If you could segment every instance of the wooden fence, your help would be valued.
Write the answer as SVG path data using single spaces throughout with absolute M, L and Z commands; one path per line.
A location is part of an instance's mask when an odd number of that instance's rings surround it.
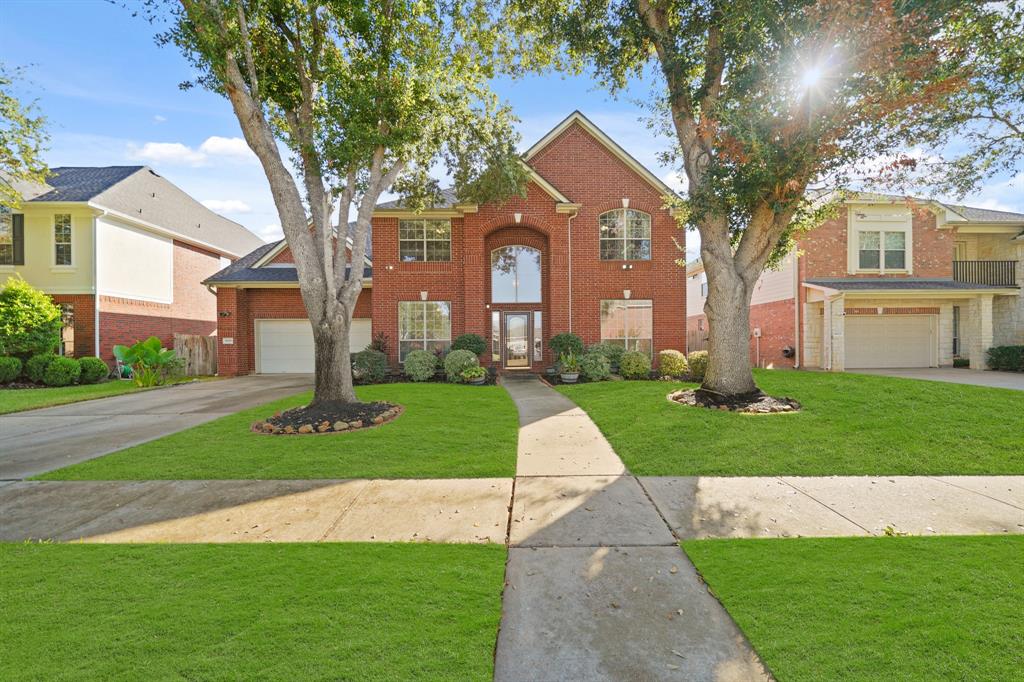
M 702 330 L 691 329 L 687 331 L 687 346 L 686 351 L 687 353 L 695 351 L 707 350 L 708 346 L 708 333 L 706 329 Z
M 174 338 L 174 349 L 178 357 L 184 359 L 184 373 L 188 376 L 213 375 L 217 373 L 217 336 L 207 336 L 180 334 L 175 333 Z

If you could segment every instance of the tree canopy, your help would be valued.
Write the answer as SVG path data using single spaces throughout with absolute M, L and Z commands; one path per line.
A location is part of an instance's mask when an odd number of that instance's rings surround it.
M 0 206 L 15 207 L 20 203 L 21 196 L 16 187 L 16 183 L 41 183 L 45 181 L 48 170 L 42 156 L 49 138 L 45 128 L 46 120 L 38 111 L 34 103 L 23 104 L 15 95 L 14 86 L 20 75 L 20 70 L 13 70 L 0 63 Z

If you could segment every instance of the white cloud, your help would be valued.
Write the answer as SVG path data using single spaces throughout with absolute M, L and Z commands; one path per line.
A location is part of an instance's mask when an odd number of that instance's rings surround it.
M 677 171 L 670 171 L 661 178 L 663 182 L 676 192 L 685 193 L 688 188 L 688 178 L 683 174 Z
M 181 143 L 147 142 L 141 148 L 129 144 L 129 155 L 134 159 L 156 163 L 162 163 L 195 166 L 203 165 L 206 160 L 206 155 L 196 151 Z
M 269 224 L 260 229 L 254 231 L 259 237 L 269 242 L 278 240 L 283 237 L 283 230 L 279 224 Z
M 229 138 L 217 136 L 209 137 L 195 149 L 179 142 L 147 142 L 141 147 L 130 143 L 128 153 L 133 159 L 158 163 L 193 166 L 194 167 L 209 165 L 216 160 L 245 161 L 252 161 L 256 158 L 242 138 Z
M 255 156 L 247 144 L 244 139 L 236 137 L 229 138 L 217 136 L 211 136 L 202 143 L 199 148 L 199 152 L 211 156 L 215 156 L 230 157 L 249 160 L 255 160 Z
M 214 199 L 209 199 L 200 202 L 205 206 L 211 210 L 219 212 L 232 213 L 249 213 L 252 209 L 249 204 L 241 200 L 235 199 L 228 199 L 224 200 Z
M 153 116 L 153 121 L 158 124 L 163 123 L 167 121 L 167 118 L 164 116 L 158 114 Z

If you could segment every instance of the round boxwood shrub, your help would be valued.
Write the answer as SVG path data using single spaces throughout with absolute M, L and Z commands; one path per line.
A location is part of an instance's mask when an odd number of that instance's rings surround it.
M 601 381 L 606 379 L 610 376 L 611 370 L 611 364 L 608 358 L 600 352 L 591 351 L 584 354 L 580 361 L 580 372 L 587 381 Z
M 688 367 L 685 355 L 681 352 L 676 350 L 667 349 L 659 352 L 659 362 L 660 372 L 662 376 L 679 377 L 685 376 L 688 372 Z
M 5 284 L 0 285 L 0 354 L 9 355 L 31 356 L 35 354 L 52 353 L 59 343 L 62 323 L 62 315 L 60 307 L 54 303 L 52 299 L 40 290 L 33 287 L 18 275 L 8 279 Z
M 636 351 L 628 351 L 623 354 L 620 363 L 620 373 L 624 378 L 631 379 L 645 379 L 650 377 L 651 363 L 650 357 L 647 354 Z
M 437 365 L 437 358 L 434 354 L 424 350 L 413 350 L 407 354 L 404 363 L 404 372 L 413 382 L 421 382 L 426 381 L 433 377 L 436 371 Z
M 80 359 L 79 364 L 81 368 L 81 374 L 78 382 L 85 384 L 90 384 L 95 383 L 105 378 L 109 374 L 109 369 L 106 363 L 98 357 L 87 356 Z
M 0 383 L 9 383 L 14 381 L 21 374 L 22 368 L 22 363 L 20 359 L 15 357 L 0 357 Z
M 477 356 L 470 350 L 452 350 L 445 358 L 444 363 L 445 373 L 449 382 L 462 382 L 462 372 L 471 367 L 479 366 L 479 362 Z
M 368 349 L 352 354 L 353 378 L 363 383 L 381 383 L 387 375 L 389 368 L 386 354 L 375 350 Z
M 600 353 L 608 359 L 613 369 L 617 369 L 620 364 L 622 355 L 626 351 L 623 345 L 608 342 L 599 342 L 588 347 L 587 352 L 595 352 Z
M 81 367 L 79 361 L 69 357 L 57 356 L 47 366 L 43 376 L 43 381 L 47 386 L 56 387 L 67 386 L 77 382 L 81 373 Z
M 577 357 L 583 354 L 584 346 L 580 337 L 572 333 L 561 333 L 552 337 L 549 342 L 549 346 L 553 352 L 556 358 L 560 358 L 564 355 L 573 355 Z
M 689 368 L 690 377 L 695 381 L 699 382 L 703 382 L 708 363 L 708 355 L 707 351 L 692 351 L 687 357 L 687 361 Z
M 51 353 L 44 353 L 33 356 L 26 361 L 24 367 L 26 378 L 33 382 L 39 383 L 43 382 L 45 372 L 48 366 L 57 356 Z
M 487 343 L 481 336 L 472 333 L 468 333 L 459 336 L 454 340 L 451 346 L 451 350 L 468 350 L 478 357 L 486 351 L 487 347 Z

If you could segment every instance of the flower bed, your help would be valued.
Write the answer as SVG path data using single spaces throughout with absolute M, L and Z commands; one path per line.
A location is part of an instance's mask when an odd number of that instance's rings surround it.
M 322 405 L 297 407 L 277 414 L 264 421 L 258 421 L 252 424 L 251 431 L 269 435 L 298 435 L 348 432 L 377 426 L 394 420 L 404 411 L 402 406 L 384 402 L 362 403 L 351 403 L 339 402 Z

